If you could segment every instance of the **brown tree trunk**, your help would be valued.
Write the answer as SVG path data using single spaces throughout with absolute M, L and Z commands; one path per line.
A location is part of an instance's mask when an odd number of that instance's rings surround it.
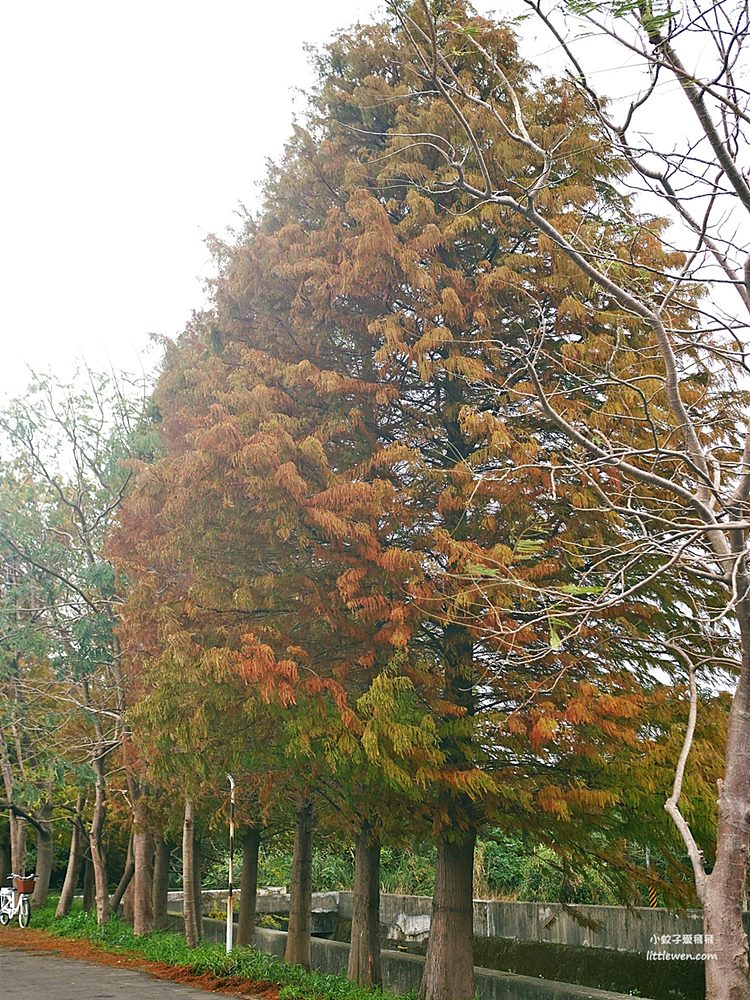
M 134 834 L 134 935 L 140 936 L 153 930 L 152 893 L 153 891 L 154 844 L 152 833 L 146 830 Z
M 26 821 L 11 810 L 8 814 L 9 828 L 10 863 L 12 873 L 25 874 L 26 850 Z M 6 799 L 11 804 L 14 800 L 15 780 L 7 743 L 4 737 L 0 741 L 0 767 Z M 18 683 L 18 656 L 11 661 L 11 678 L 15 680 L 14 686 L 17 700 L 21 698 L 21 692 Z M 21 755 L 20 746 L 15 739 L 10 740 L 15 744 L 17 761 L 21 763 Z M 15 723 L 12 719 L 15 713 L 11 712 L 11 731 L 13 735 L 17 735 Z
M 131 874 L 131 877 L 128 883 L 122 898 L 122 917 L 124 921 L 132 927 L 134 923 L 134 912 L 135 908 L 134 901 L 135 897 L 134 892 L 134 882 Z M 132 866 L 134 871 L 134 863 Z
M 471 803 L 463 794 L 446 800 L 445 805 L 456 817 L 450 828 L 441 830 L 438 843 L 431 925 L 419 1000 L 473 1000 L 473 872 L 476 834 Z M 443 634 L 445 701 L 461 710 L 468 719 L 474 714 L 474 642 L 464 626 L 452 624 L 445 626 Z M 447 763 L 462 770 L 472 766 L 470 744 L 474 736 L 467 731 L 456 737 L 453 725 L 448 725 L 442 743 Z M 454 446 L 461 454 L 462 440 L 460 428 L 456 427 L 453 433 Z M 448 715 L 445 722 L 450 723 L 454 717 Z M 468 832 L 460 832 L 468 826 Z
M 53 804 L 49 801 L 44 804 L 35 817 L 42 827 L 44 832 L 36 830 L 36 846 L 37 850 L 36 869 L 36 882 L 31 901 L 32 907 L 38 908 L 44 906 L 48 897 L 53 861 L 53 824 L 52 820 Z
M 154 856 L 154 847 L 153 836 L 148 827 L 147 796 L 141 792 L 137 795 L 133 807 L 133 853 L 135 866 L 134 879 L 134 935 L 140 936 L 153 930 L 152 887 Z
M 85 803 L 85 797 L 79 794 L 76 805 L 75 813 L 72 823 L 70 844 L 65 878 L 55 915 L 58 919 L 65 916 L 70 912 L 78 883 L 83 856 L 83 839 L 82 814 Z
M 96 775 L 94 807 L 91 826 L 89 834 L 90 854 L 93 867 L 97 916 L 97 923 L 101 925 L 109 919 L 109 897 L 107 873 L 102 839 L 105 817 L 105 804 L 106 788 L 103 763 L 100 755 L 96 756 L 93 763 Z
M 122 901 L 131 884 L 135 869 L 135 864 L 133 850 L 133 836 L 132 831 L 129 840 L 122 875 L 110 902 L 111 911 L 116 914 Z M 133 923 L 133 914 L 131 913 L 128 922 Z
M 201 841 L 196 828 L 194 843 L 194 874 L 196 921 L 197 932 L 199 940 L 203 940 L 203 911 L 202 878 L 203 858 Z
M 168 904 L 170 853 L 169 845 L 162 835 L 156 835 L 155 840 L 154 867 L 152 889 L 152 901 L 153 923 L 154 929 L 163 929 L 167 927 L 169 922 L 168 913 Z
M 309 970 L 311 961 L 312 858 L 313 812 L 313 804 L 306 801 L 297 806 L 296 814 L 295 835 L 293 856 L 290 913 L 284 961 L 290 964 L 295 964 Z
M 431 925 L 419 1000 L 474 1000 L 473 964 L 473 866 L 475 835 L 473 831 L 464 835 L 461 840 L 450 841 L 445 833 L 439 838 Z
M 362 823 L 356 846 L 351 941 L 348 968 L 348 979 L 361 985 L 378 986 L 382 983 L 380 944 L 380 857 L 381 847 L 379 839 L 373 835 L 369 821 Z
M 83 860 L 84 871 L 83 888 L 83 899 L 82 904 L 84 912 L 89 912 L 94 908 L 95 904 L 94 875 L 89 848 L 84 855 Z
M 703 896 L 704 914 L 704 951 L 714 957 L 705 961 L 706 981 L 707 1000 L 748 1000 L 750 996 L 750 976 L 748 960 L 748 943 L 743 924 L 743 893 L 747 871 L 750 803 L 750 606 L 747 601 L 741 601 L 736 609 L 742 642 L 742 669 L 730 712 L 726 748 L 724 777 L 719 790 L 715 865 L 705 880 Z
M 196 911 L 195 878 L 195 866 L 194 805 L 192 799 L 186 798 L 184 816 L 182 849 L 183 871 L 183 909 L 185 934 L 187 946 L 194 949 L 199 941 L 199 936 Z
M 10 845 L 9 838 L 7 841 L 3 839 L 0 843 L 0 887 L 6 886 L 7 877 L 12 870 L 11 865 Z
M 261 837 L 259 828 L 246 828 L 242 839 L 243 865 L 240 890 L 239 917 L 237 932 L 237 946 L 246 946 L 254 944 L 255 938 L 255 928 L 257 893 L 258 856 Z
M 25 874 L 27 842 L 27 826 L 26 822 L 23 818 L 14 816 L 12 812 L 9 817 L 10 829 L 11 864 L 12 872 L 23 875 Z

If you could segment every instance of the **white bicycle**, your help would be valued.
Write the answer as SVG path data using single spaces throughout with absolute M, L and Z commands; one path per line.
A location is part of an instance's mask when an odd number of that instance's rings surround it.
M 29 876 L 21 876 L 14 873 L 7 877 L 13 882 L 13 888 L 0 888 L 0 925 L 6 926 L 16 916 L 22 929 L 29 926 L 31 914 L 30 897 L 34 890 L 36 881 L 35 873 Z

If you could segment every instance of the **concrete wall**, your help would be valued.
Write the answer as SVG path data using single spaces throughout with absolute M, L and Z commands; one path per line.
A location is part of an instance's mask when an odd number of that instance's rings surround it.
M 655 935 L 694 935 L 702 932 L 702 910 L 686 910 L 679 914 L 660 908 L 631 908 L 612 906 L 564 906 L 560 904 L 487 901 L 474 900 L 474 932 L 479 937 L 495 937 L 526 941 L 594 947 L 642 954 L 653 948 Z M 430 897 L 381 894 L 381 922 L 388 925 L 394 923 L 400 913 L 411 915 L 430 913 L 432 901 Z M 352 892 L 339 892 L 339 916 L 351 919 Z
M 258 894 L 256 905 L 256 914 L 262 914 L 275 913 L 280 914 L 289 913 L 291 896 L 286 893 Z M 340 893 L 336 892 L 312 893 L 312 911 L 332 911 L 340 914 Z
M 702 910 L 690 910 L 674 913 L 662 908 L 631 908 L 621 907 L 490 901 L 474 900 L 474 930 L 477 937 L 495 937 L 523 941 L 593 947 L 642 954 L 653 949 L 656 939 L 664 935 L 694 935 L 702 933 Z M 401 913 L 412 916 L 431 913 L 432 898 L 424 896 L 381 894 L 381 923 L 387 926 L 393 925 Z M 351 892 L 313 893 L 313 909 L 319 911 L 335 911 L 342 919 L 351 919 L 353 897 Z M 288 912 L 290 896 L 284 893 L 258 894 L 257 914 Z M 204 892 L 204 911 L 224 905 L 226 890 Z M 174 907 L 181 906 L 182 893 L 169 893 L 169 898 Z
M 475 986 L 479 1000 L 633 1000 L 629 996 L 572 984 L 562 983 L 476 968 L 475 973 Z M 389 992 L 402 994 L 419 988 L 424 964 L 424 957 L 386 950 L 382 952 L 384 987 Z M 315 970 L 329 974 L 346 975 L 349 947 L 348 943 L 312 938 L 312 965 Z M 286 940 L 286 932 L 256 928 L 256 949 L 283 958 Z M 222 921 L 204 919 L 204 934 L 207 940 L 224 943 L 225 939 L 225 925 Z M 172 914 L 174 928 L 182 929 L 182 916 Z
M 290 903 L 290 894 L 282 892 L 268 892 L 260 890 L 257 896 L 255 912 L 259 915 L 272 913 L 279 914 L 289 913 Z M 202 911 L 205 915 L 212 910 L 216 911 L 226 908 L 227 889 L 202 890 Z M 313 911 L 339 913 L 339 892 L 328 892 L 326 893 L 313 893 L 312 905 Z M 168 891 L 168 907 L 176 911 L 182 909 L 183 891 Z M 235 894 L 239 897 L 239 889 Z

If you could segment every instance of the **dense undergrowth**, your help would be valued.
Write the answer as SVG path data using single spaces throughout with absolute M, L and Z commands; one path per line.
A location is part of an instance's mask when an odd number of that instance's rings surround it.
M 341 977 L 306 971 L 297 966 L 288 965 L 275 957 L 245 947 L 237 948 L 228 956 L 222 944 L 203 942 L 195 949 L 188 948 L 182 934 L 159 930 L 141 937 L 135 937 L 131 926 L 114 916 L 105 925 L 97 926 L 95 915 L 76 909 L 67 917 L 56 919 L 54 915 L 54 902 L 46 906 L 33 912 L 33 927 L 64 938 L 80 939 L 100 945 L 105 951 L 127 953 L 149 960 L 184 968 L 197 975 L 210 973 L 218 977 L 237 976 L 260 983 L 270 983 L 280 986 L 279 1000 L 367 1000 L 382 999 L 381 991 L 354 985 Z M 399 1000 L 413 1000 L 402 996 Z
M 565 873 L 559 859 L 548 846 L 525 842 L 521 837 L 494 834 L 492 839 L 479 838 L 475 855 L 474 876 L 474 898 L 548 902 L 566 901 L 571 903 L 617 905 L 628 902 L 607 879 L 600 866 L 587 866 L 577 873 Z M 384 846 L 382 851 L 380 879 L 382 892 L 431 896 L 434 889 L 435 851 L 432 845 L 416 843 L 407 850 Z M 315 891 L 352 890 L 354 882 L 354 848 L 342 850 L 324 843 L 313 854 L 312 879 Z M 282 841 L 261 846 L 258 870 L 258 884 L 262 886 L 289 886 L 291 881 L 292 846 Z M 219 848 L 204 873 L 204 888 L 224 888 L 228 878 L 228 854 Z M 235 860 L 235 873 L 238 881 L 242 866 L 240 857 Z

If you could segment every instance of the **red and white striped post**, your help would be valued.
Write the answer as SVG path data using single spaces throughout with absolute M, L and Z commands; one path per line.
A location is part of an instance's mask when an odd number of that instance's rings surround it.
M 229 831 L 229 864 L 226 937 L 226 954 L 231 953 L 233 946 L 233 900 L 234 878 L 234 845 L 235 823 L 235 780 L 231 774 L 227 774 L 230 786 Z

